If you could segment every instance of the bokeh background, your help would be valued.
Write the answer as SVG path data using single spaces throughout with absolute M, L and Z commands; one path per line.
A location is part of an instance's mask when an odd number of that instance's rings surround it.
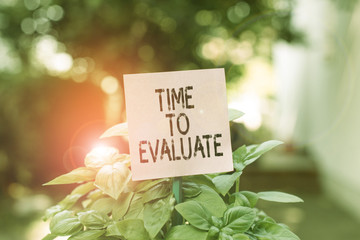
M 101 142 L 98 138 L 108 127 L 126 121 L 122 74 L 213 68 L 218 67 L 225 68 L 229 106 L 243 111 L 246 116 L 231 124 L 233 147 L 275 139 L 285 141 L 284 145 L 267 154 L 246 172 L 242 179 L 242 188 L 254 191 L 279 190 L 297 194 L 305 200 L 304 204 L 278 204 L 260 203 L 270 216 L 289 225 L 304 240 L 355 240 L 360 239 L 360 148 L 358 143 L 360 116 L 360 67 L 360 3 L 355 0 L 242 0 L 238 1 L 142 0 L 127 1 L 107 0 L 76 1 L 54 0 L 0 0 L 0 240 L 39 240 L 48 233 L 48 223 L 42 223 L 41 217 L 45 209 L 61 199 L 73 186 L 43 188 L 42 184 L 57 176 L 82 165 L 85 154 L 99 143 L 114 145 L 124 152 L 128 151 L 126 139 L 116 138 Z

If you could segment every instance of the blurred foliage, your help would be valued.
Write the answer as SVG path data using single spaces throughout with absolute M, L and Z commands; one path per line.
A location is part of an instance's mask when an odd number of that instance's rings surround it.
M 350 10 L 354 9 L 355 5 L 357 4 L 358 0 L 349 0 L 345 1 L 341 0 L 331 0 L 339 7 L 337 8 L 342 9 L 348 11 L 352 11 Z
M 105 71 L 119 77 L 124 73 L 218 67 L 225 67 L 228 71 L 230 66 L 237 65 L 240 69 L 234 75 L 241 74 L 241 67 L 247 59 L 237 59 L 231 52 L 241 50 L 241 43 L 249 46 L 250 56 L 259 55 L 270 58 L 269 50 L 272 42 L 280 38 L 292 42 L 297 36 L 289 26 L 291 5 L 292 1 L 272 0 L 242 1 L 138 1 L 118 1 L 114 0 L 104 1 L 97 0 L 89 1 L 75 1 L 27 0 L 21 1 L 7 0 L 1 5 L 1 35 L 11 49 L 8 53 L 16 66 L 8 67 L 17 74 L 10 74 L 8 80 L 13 82 L 14 77 L 22 82 L 27 81 L 30 75 L 35 79 L 40 80 L 46 72 L 42 71 L 40 64 L 33 61 L 34 49 L 40 40 L 47 36 L 53 36 L 60 44 L 58 51 L 66 50 L 74 59 L 87 57 L 95 60 L 95 69 L 92 74 L 98 71 Z M 228 76 L 228 80 L 233 80 L 233 76 Z M 209 45 L 205 43 L 214 43 Z
M 237 81 L 243 72 L 247 60 L 254 56 L 271 57 L 271 43 L 279 39 L 293 41 L 298 37 L 289 26 L 290 20 L 291 1 L 270 0 L 244 1 L 151 1 L 122 1 L 112 0 L 106 1 L 94 0 L 90 1 L 14 0 L 3 0 L 0 4 L 0 55 L 2 59 L 0 65 L 0 123 L 0 171 L 7 173 L 1 175 L 2 183 L 18 181 L 30 183 L 31 173 L 36 163 L 41 164 L 41 129 L 46 124 L 44 116 L 53 108 L 47 99 L 57 90 L 48 90 L 64 84 L 62 80 L 73 80 L 71 84 L 88 82 L 98 87 L 102 78 L 108 74 L 121 79 L 123 73 L 147 72 L 219 67 L 225 67 L 228 81 Z M 52 61 L 58 63 L 65 60 L 65 66 L 50 65 Z
M 229 0 L 225 1 L 207 0 L 192 1 L 188 0 L 161 1 L 149 0 L 120 1 L 116 0 L 67 1 L 63 0 L 0 0 L 0 174 L 1 188 L 0 197 L 9 197 L 9 187 L 13 182 L 32 187 L 37 186 L 64 171 L 63 155 L 72 140 L 73 134 L 88 121 L 97 122 L 96 131 L 86 137 L 96 137 L 104 128 L 104 104 L 107 95 L 101 91 L 101 81 L 106 76 L 115 76 L 122 85 L 122 74 L 129 73 L 166 71 L 220 67 L 224 67 L 228 82 L 239 81 L 245 70 L 247 61 L 256 56 L 271 59 L 272 43 L 280 39 L 290 42 L 298 40 L 300 35 L 290 28 L 292 1 L 282 0 Z M 77 164 L 72 163 L 66 168 L 73 168 Z M 63 134 L 61 138 L 53 137 Z

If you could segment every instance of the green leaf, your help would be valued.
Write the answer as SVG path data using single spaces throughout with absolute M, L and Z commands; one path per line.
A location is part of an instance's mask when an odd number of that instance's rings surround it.
M 254 210 L 250 208 L 246 207 L 236 206 L 238 207 L 233 207 L 229 209 L 224 213 L 224 217 L 225 225 L 227 228 L 231 228 L 236 233 L 242 233 L 248 230 L 253 223 L 255 219 L 256 215 Z
M 101 198 L 96 200 L 90 207 L 91 210 L 94 210 L 100 212 L 104 214 L 109 214 L 112 210 L 114 206 L 115 204 L 116 206 L 117 201 L 112 198 L 108 197 L 104 197 L 106 198 Z
M 205 240 L 207 235 L 207 232 L 203 231 L 188 225 L 177 225 L 179 226 L 172 227 L 168 233 L 167 234 L 165 239 L 168 240 Z
M 100 198 L 106 197 L 109 195 L 104 194 L 103 191 L 97 188 L 96 189 L 92 191 L 87 195 L 87 199 L 89 199 L 93 201 L 95 201 Z
M 245 167 L 244 161 L 247 153 L 247 150 L 245 144 L 244 146 L 240 147 L 234 151 L 232 155 L 233 157 L 233 159 L 234 167 L 237 172 L 241 172 Z
M 99 237 L 95 240 L 119 240 L 119 238 L 118 237 L 114 237 L 102 235 L 102 236 Z M 89 239 L 85 239 L 83 240 L 87 240 Z
M 220 232 L 219 239 L 220 240 L 233 240 L 232 237 L 227 234 L 223 232 Z
M 199 184 L 198 184 L 191 182 L 183 182 L 182 188 L 183 192 L 185 198 L 189 198 L 198 196 L 201 192 L 201 188 L 200 188 Z
M 51 207 L 47 209 L 46 208 L 45 214 L 43 218 L 44 221 L 46 221 L 50 218 L 54 216 L 56 214 L 64 210 L 64 208 L 63 207 L 59 205 L 56 205 Z
M 263 154 L 275 147 L 283 143 L 283 142 L 275 140 L 271 140 L 269 141 L 268 141 L 258 145 L 252 145 L 247 147 L 247 155 L 245 159 L 244 160 L 245 165 L 248 165 L 252 163 L 256 160 Z
M 286 193 L 274 191 L 269 191 L 265 192 L 260 192 L 257 194 L 259 198 L 263 200 L 276 202 L 287 203 L 295 203 L 302 202 L 304 201 L 300 198 L 294 195 Z
M 109 218 L 106 214 L 93 210 L 88 210 L 90 211 L 83 212 L 79 212 L 78 214 L 80 222 L 89 229 L 101 229 L 105 228 L 110 219 Z
M 164 182 L 159 184 L 158 184 L 146 191 L 143 196 L 143 203 L 148 203 L 146 202 L 152 201 L 158 199 L 164 198 L 173 192 L 171 190 L 171 184 L 170 186 L 169 182 Z
M 127 185 L 124 191 L 127 192 L 135 192 L 136 187 L 142 182 L 140 181 L 134 181 L 130 180 Z
M 164 225 L 165 223 L 169 221 L 171 217 L 172 207 L 174 203 L 175 200 L 170 196 L 167 198 L 158 200 L 158 201 L 146 203 L 144 209 L 143 217 L 144 221 L 144 225 L 149 234 L 151 238 L 153 238 L 157 235 Z
M 144 203 L 143 205 L 142 198 L 143 194 L 136 193 L 132 199 L 128 210 L 124 217 L 124 219 L 138 219 L 136 218 L 142 219 L 143 215 Z
M 96 170 L 89 168 L 84 167 L 80 167 L 80 168 L 75 169 L 68 173 L 57 177 L 54 179 L 42 185 L 48 185 L 67 184 L 76 183 L 84 181 L 90 181 L 95 179 L 96 171 Z
M 243 116 L 244 114 L 244 113 L 240 111 L 235 109 L 229 108 L 228 111 L 228 120 L 231 121 L 235 120 Z
M 231 236 L 235 233 L 234 230 L 228 227 L 223 227 L 221 230 L 221 232 L 226 234 L 230 236 Z
M 47 235 L 43 238 L 41 239 L 44 240 L 52 240 L 56 238 L 58 236 L 53 234 L 49 234 Z
M 143 181 L 135 187 L 135 192 L 144 192 L 157 185 L 163 182 L 170 182 L 170 179 L 168 178 L 161 178 L 163 179 L 149 180 Z
M 116 162 L 121 162 L 126 163 L 130 162 L 130 156 L 127 154 L 119 154 L 119 152 L 117 148 L 105 146 L 100 146 L 102 147 L 97 147 L 93 149 L 85 156 L 85 161 L 84 159 L 85 166 L 91 168 L 98 169 L 106 165 L 110 165 L 115 163 Z
M 233 206 L 241 206 L 250 207 L 250 203 L 248 199 L 242 194 L 240 192 L 237 192 L 233 193 L 230 197 L 229 202 L 234 204 L 231 205 Z
M 95 189 L 96 189 L 95 184 L 94 186 L 94 182 L 88 182 L 83 184 L 82 184 L 76 187 L 71 193 L 72 194 L 81 194 L 82 196 L 86 194 Z
M 187 182 L 195 183 L 201 185 L 205 185 L 215 190 L 216 189 L 215 186 L 212 181 L 212 178 L 207 175 L 194 175 L 190 176 L 187 176 L 183 177 L 183 184 Z
M 124 220 L 117 222 L 112 223 L 114 224 L 109 225 L 107 229 L 106 236 L 110 236 L 123 237 L 128 240 L 148 240 L 150 239 L 148 233 L 145 228 L 144 225 L 143 221 L 139 219 L 126 219 L 128 220 Z
M 258 145 L 244 146 L 241 147 L 237 149 L 233 152 L 233 157 L 234 167 L 237 172 L 241 172 L 247 165 L 249 165 L 258 159 L 261 155 L 282 143 L 282 142 L 275 140 L 271 140 Z
M 112 216 L 113 220 L 120 220 L 126 214 L 129 209 L 131 201 L 133 198 L 134 194 L 133 192 L 130 192 L 126 193 L 122 193 L 117 201 L 113 206 L 112 212 Z
M 89 183 L 82 184 L 78 186 L 68 195 L 61 201 L 57 204 L 59 205 L 64 209 L 68 209 L 72 207 L 82 196 L 86 194 L 92 190 L 96 188 L 93 182 L 87 182 Z
M 207 209 L 212 216 L 221 217 L 223 216 L 223 214 L 227 208 L 227 207 L 223 200 L 216 191 L 209 187 L 205 185 L 199 185 L 201 190 L 201 192 L 198 196 L 184 200 L 187 201 L 194 201 L 198 202 Z
M 254 237 L 255 235 L 258 239 L 275 240 L 300 240 L 298 236 L 297 236 L 293 233 L 287 228 L 282 226 L 275 223 L 265 222 L 258 222 L 255 227 L 253 231 Z
M 204 230 L 209 230 L 211 226 L 210 219 L 211 221 L 211 215 L 210 215 L 208 210 L 204 208 L 201 204 L 195 201 L 189 201 L 187 202 L 181 203 L 176 205 L 175 208 L 190 224 L 199 229 Z
M 67 195 L 63 200 L 58 203 L 58 205 L 59 205 L 64 209 L 68 209 L 72 207 L 82 196 L 81 194 L 69 194 L 71 195 Z
M 272 218 L 267 215 L 264 211 L 259 210 L 257 213 L 257 218 L 261 221 L 265 222 L 276 223 L 276 221 Z
M 114 126 L 106 130 L 100 137 L 100 138 L 104 138 L 116 136 L 127 136 L 128 134 L 128 124 L 126 121 L 125 123 L 121 123 Z
M 235 197 L 235 206 L 242 206 L 249 207 L 253 208 L 256 204 L 259 198 L 257 194 L 249 191 L 242 191 L 240 192 L 239 192 L 232 194 L 232 197 Z
M 237 233 L 239 234 L 235 234 L 232 236 L 233 240 L 251 240 L 248 235 L 241 233 Z
M 234 184 L 236 180 L 240 177 L 242 173 L 240 172 L 234 172 L 233 174 L 229 174 L 221 175 L 214 177 L 212 180 L 218 191 L 219 192 L 224 196 L 225 196 Z
M 106 230 L 88 230 L 84 231 L 81 231 L 77 233 L 76 234 L 71 236 L 68 240 L 85 240 L 90 239 L 94 240 L 97 239 L 103 235 L 105 235 L 104 234 Z
M 82 230 L 83 226 L 80 222 L 78 218 L 74 216 L 72 212 L 67 210 L 63 210 L 65 211 L 60 212 L 55 215 L 50 223 L 50 229 L 51 233 L 55 235 L 62 236 L 71 235 Z
M 240 194 L 241 194 L 247 198 L 250 204 L 249 208 L 250 207 L 253 208 L 257 203 L 258 199 L 258 195 L 256 193 L 248 191 L 241 191 Z
M 116 162 L 112 165 L 106 165 L 101 168 L 98 172 L 96 176 L 95 183 L 96 186 L 110 196 L 115 199 L 118 199 L 119 196 L 123 191 L 130 180 L 131 178 L 131 172 L 128 167 L 124 163 L 120 162 Z
M 215 217 L 216 216 L 211 216 L 211 221 L 212 225 L 218 228 L 222 228 L 224 225 L 224 224 L 221 218 Z
M 219 237 L 220 230 L 219 228 L 215 226 L 211 226 L 211 227 L 208 232 L 207 235 L 206 240 L 217 240 Z

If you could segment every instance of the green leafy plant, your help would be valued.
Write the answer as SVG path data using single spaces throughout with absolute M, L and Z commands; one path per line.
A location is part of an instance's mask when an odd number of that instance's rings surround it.
M 234 171 L 230 173 L 187 176 L 182 178 L 182 189 L 184 201 L 180 203 L 176 203 L 172 189 L 173 179 L 168 178 L 135 182 L 131 180 L 130 155 L 120 154 L 117 149 L 108 147 L 93 149 L 85 158 L 85 167 L 80 167 L 45 184 L 46 185 L 80 183 L 72 192 L 56 205 L 48 209 L 45 214 L 44 221 L 50 219 L 50 233 L 42 239 L 51 240 L 59 236 L 69 236 L 68 240 L 113 240 L 117 239 L 138 240 L 162 239 L 171 240 L 296 240 L 300 239 L 285 225 L 277 222 L 256 207 L 258 199 L 286 203 L 303 202 L 300 198 L 290 194 L 272 191 L 255 193 L 250 191 L 239 191 L 240 177 L 245 167 L 253 163 L 263 154 L 282 143 L 273 139 L 258 145 L 243 146 L 233 151 Z M 107 130 L 101 137 L 122 136 L 127 134 L 127 123 L 121 123 Z M 229 121 L 239 117 L 243 113 L 233 110 L 229 110 Z M 175 225 L 174 214 L 180 214 L 183 219 L 181 225 Z

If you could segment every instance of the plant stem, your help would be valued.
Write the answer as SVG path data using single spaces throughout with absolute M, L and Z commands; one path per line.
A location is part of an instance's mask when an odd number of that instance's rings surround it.
M 183 198 L 182 183 L 182 178 L 180 177 L 175 177 L 173 180 L 173 191 L 176 202 L 176 204 L 183 202 Z M 183 220 L 180 214 L 175 210 L 174 212 L 173 221 L 173 225 L 181 225 L 183 221 Z
M 177 203 L 181 203 L 183 200 L 182 183 L 182 178 L 180 177 L 175 177 L 173 180 L 173 192 Z
M 240 188 L 240 178 L 239 176 L 236 180 L 235 192 L 239 192 Z

